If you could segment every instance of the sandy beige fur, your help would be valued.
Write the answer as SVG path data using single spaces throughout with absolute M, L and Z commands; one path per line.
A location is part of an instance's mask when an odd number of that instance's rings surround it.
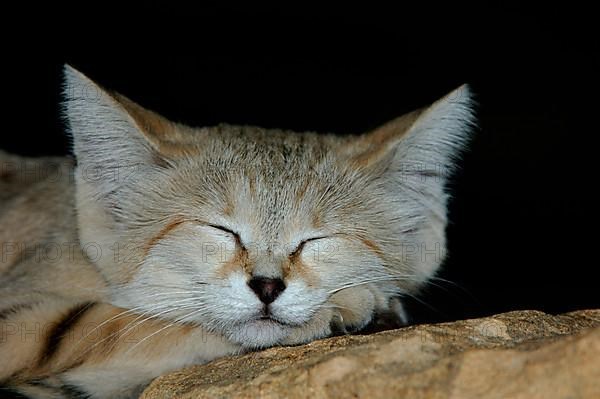
M 296 344 L 327 336 L 334 330 L 355 330 L 365 327 L 378 312 L 394 312 L 404 318 L 399 298 L 415 294 L 434 275 L 444 257 L 446 216 L 445 181 L 467 139 L 473 118 L 469 90 L 464 86 L 425 109 L 409 114 L 361 136 L 342 136 L 225 125 L 197 129 L 171 122 L 116 93 L 108 92 L 77 71 L 66 66 L 64 114 L 72 136 L 76 161 L 64 158 L 29 159 L 0 152 L 0 386 L 33 397 L 133 398 L 152 378 L 171 370 L 235 353 L 275 345 Z M 260 317 L 266 308 L 246 283 L 254 276 L 284 280 L 286 288 L 269 307 L 271 318 Z

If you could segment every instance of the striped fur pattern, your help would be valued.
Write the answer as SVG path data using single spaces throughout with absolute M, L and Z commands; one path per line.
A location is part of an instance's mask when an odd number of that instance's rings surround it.
M 64 114 L 72 136 L 75 160 L 64 158 L 31 159 L 0 153 L 0 397 L 59 398 L 135 398 L 151 380 L 162 373 L 224 356 L 272 346 L 304 343 L 337 332 L 359 331 L 381 313 L 393 314 L 406 321 L 400 298 L 416 293 L 434 275 L 444 257 L 447 195 L 444 187 L 457 156 L 467 143 L 473 121 L 470 92 L 465 85 L 424 110 L 415 111 L 361 136 L 341 136 L 224 125 L 206 128 L 194 128 L 174 123 L 118 94 L 105 90 L 68 65 L 65 69 Z M 262 302 L 249 283 L 258 279 L 283 283 L 271 303 Z

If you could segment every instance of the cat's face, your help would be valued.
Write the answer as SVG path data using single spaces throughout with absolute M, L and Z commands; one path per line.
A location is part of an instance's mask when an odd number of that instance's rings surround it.
M 81 241 L 103 247 L 103 256 L 93 258 L 113 291 L 111 301 L 117 305 L 176 322 L 196 324 L 249 348 L 303 342 L 330 334 L 332 326 L 339 329 L 360 329 L 367 324 L 376 312 L 402 311 L 394 297 L 413 294 L 438 268 L 445 250 L 446 199 L 443 188 L 453 155 L 464 145 L 471 117 L 467 90 L 463 87 L 424 112 L 409 114 L 365 136 L 347 137 L 230 126 L 196 129 L 174 124 L 116 94 L 108 94 L 78 72 L 67 67 L 65 112 L 73 135 L 77 160 L 77 206 Z

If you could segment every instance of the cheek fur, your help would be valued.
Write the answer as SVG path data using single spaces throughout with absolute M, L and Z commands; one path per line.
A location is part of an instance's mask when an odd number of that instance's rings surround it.
M 313 242 L 305 248 L 302 254 L 302 262 L 313 272 L 318 276 L 321 288 L 331 294 L 348 286 L 365 284 L 374 279 L 384 278 L 387 274 L 382 266 L 379 255 L 360 242 L 345 238 L 334 237 Z
M 183 306 L 190 308 L 204 306 L 207 295 L 205 287 L 226 285 L 225 280 L 214 273 L 229 259 L 233 251 L 229 250 L 236 244 L 227 234 L 220 234 L 207 227 L 201 228 L 191 223 L 181 223 L 149 248 L 144 259 L 129 282 L 114 289 L 115 305 L 133 308 L 140 308 L 145 311 L 155 310 L 165 316 L 182 313 L 176 310 Z

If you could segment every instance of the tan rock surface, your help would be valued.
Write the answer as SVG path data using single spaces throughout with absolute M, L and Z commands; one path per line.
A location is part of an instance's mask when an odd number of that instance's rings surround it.
M 145 399 L 166 398 L 355 398 L 527 398 L 558 398 L 563 399 L 600 398 L 600 310 L 589 310 L 554 316 L 535 311 L 517 311 L 485 318 L 430 325 L 420 325 L 376 334 L 335 337 L 296 347 L 279 347 L 235 357 L 220 359 L 205 365 L 188 368 L 156 379 L 141 396 Z

